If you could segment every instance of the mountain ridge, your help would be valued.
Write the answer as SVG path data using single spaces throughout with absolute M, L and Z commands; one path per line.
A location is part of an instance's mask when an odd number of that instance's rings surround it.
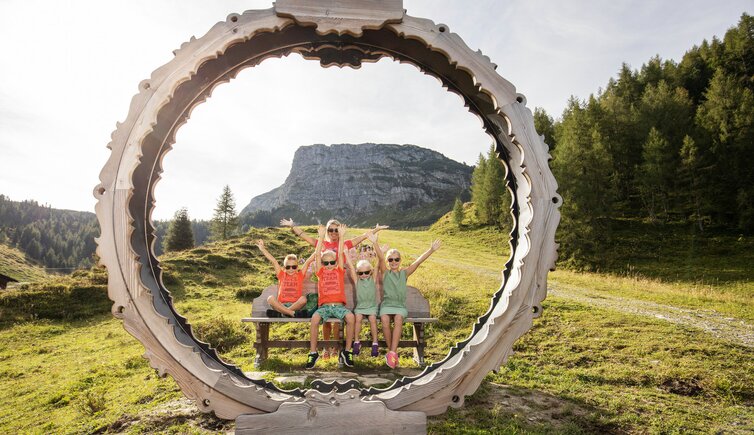
M 473 167 L 455 161 L 436 151 L 410 144 L 386 144 L 364 143 L 360 144 L 316 144 L 299 147 L 296 151 L 288 176 L 281 186 L 253 198 L 241 212 L 241 223 L 246 226 L 274 226 L 280 218 L 293 216 L 298 222 L 311 224 L 325 221 L 333 217 L 344 220 L 353 225 L 367 225 L 379 222 L 401 227 L 429 225 L 451 208 L 456 197 L 467 198 Z

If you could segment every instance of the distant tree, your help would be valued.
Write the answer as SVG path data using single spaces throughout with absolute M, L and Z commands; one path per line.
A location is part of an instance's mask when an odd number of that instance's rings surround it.
M 682 203 L 685 207 L 685 214 L 689 216 L 697 225 L 700 231 L 704 231 L 704 224 L 706 209 L 706 199 L 702 182 L 702 164 L 699 149 L 695 142 L 688 134 L 684 139 L 680 153 L 682 166 L 680 171 L 681 185 L 686 196 Z
M 553 172 L 559 184 L 559 192 L 563 198 L 563 204 L 560 209 L 562 217 L 559 233 L 561 259 L 577 268 L 595 268 L 608 262 L 611 242 L 610 221 L 614 209 L 615 197 L 612 159 L 605 146 L 595 123 L 595 107 L 597 103 L 594 98 L 583 104 L 572 97 L 556 132 L 558 145 L 553 156 Z
M 488 197 L 485 180 L 486 179 L 487 161 L 483 154 L 480 153 L 477 163 L 472 173 L 471 187 L 472 201 L 475 205 L 476 217 L 479 223 L 484 224 L 489 223 L 489 215 L 487 207 Z
M 486 204 L 485 208 L 487 212 L 487 223 L 500 226 L 504 222 L 507 217 L 507 207 L 505 207 L 505 195 L 506 191 L 505 182 L 505 169 L 503 164 L 498 157 L 494 143 L 488 151 L 487 162 L 484 180 L 486 196 Z
M 194 239 L 191 222 L 186 208 L 182 208 L 175 212 L 174 218 L 169 225 L 164 241 L 164 252 L 175 251 L 180 251 L 193 248 L 194 246 Z
M 548 145 L 551 152 L 553 151 L 556 146 L 555 139 L 555 124 L 553 118 L 547 114 L 547 113 L 542 107 L 536 107 L 533 115 L 534 119 L 534 123 L 536 130 L 539 134 L 544 136 L 544 142 Z
M 456 197 L 454 205 L 452 212 L 452 219 L 453 223 L 460 227 L 464 218 L 463 205 L 460 198 Z
M 211 236 L 212 240 L 226 240 L 237 231 L 239 220 L 235 208 L 235 201 L 229 186 L 225 185 L 223 192 L 218 200 L 211 223 Z
M 671 159 L 672 155 L 669 143 L 656 128 L 652 128 L 644 145 L 642 155 L 643 162 L 640 167 L 640 171 L 636 174 L 637 178 L 636 183 L 649 218 L 653 222 L 657 221 L 658 209 L 662 209 L 667 217 L 667 195 L 670 188 L 669 184 L 672 182 L 675 168 Z

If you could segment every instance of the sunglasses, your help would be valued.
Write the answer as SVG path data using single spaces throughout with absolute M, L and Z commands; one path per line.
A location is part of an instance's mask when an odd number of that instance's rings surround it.
M 400 257 L 396 258 L 388 258 L 387 261 L 391 263 L 394 262 L 400 262 Z
M 371 273 L 371 271 L 358 271 L 357 273 L 359 276 L 370 275 Z
M 330 233 L 338 233 L 338 228 L 329 228 L 326 230 Z
M 322 260 L 322 264 L 325 266 L 331 265 L 335 265 L 337 261 L 336 260 L 330 261 L 326 261 Z
M 294 270 L 298 268 L 298 265 L 286 265 L 285 268 L 287 270 L 294 269 Z

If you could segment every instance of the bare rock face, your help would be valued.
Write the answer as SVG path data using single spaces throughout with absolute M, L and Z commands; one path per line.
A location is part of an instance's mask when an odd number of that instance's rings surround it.
M 276 225 L 279 218 L 292 216 L 301 224 L 323 222 L 332 217 L 342 219 L 351 225 L 363 225 L 378 222 L 400 227 L 427 225 L 452 208 L 455 197 L 468 197 L 472 167 L 456 162 L 435 151 L 413 145 L 369 144 L 310 145 L 301 147 L 296 151 L 290 173 L 282 186 L 252 199 L 241 212 L 243 224 L 257 226 Z

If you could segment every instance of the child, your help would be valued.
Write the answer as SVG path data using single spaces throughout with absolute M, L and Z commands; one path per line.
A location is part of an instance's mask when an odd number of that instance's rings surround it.
M 354 316 L 346 307 L 346 298 L 344 284 L 344 256 L 336 254 L 333 250 L 322 251 L 325 234 L 325 227 L 319 227 L 319 241 L 315 250 L 315 269 L 318 280 L 318 299 L 319 307 L 312 317 L 310 327 L 310 351 L 305 368 L 310 369 L 314 367 L 319 356 L 317 349 L 318 332 L 320 321 L 325 322 L 330 318 L 336 318 L 346 322 L 346 347 L 340 352 L 339 359 L 347 367 L 353 367 L 353 355 L 347 349 L 351 348 L 353 336 Z M 343 253 L 344 237 L 340 239 L 338 252 Z M 345 235 L 346 225 L 340 225 L 341 234 Z
M 325 226 L 326 230 L 323 252 L 330 249 L 336 253 L 340 252 L 339 247 L 341 241 L 340 234 L 341 236 L 340 222 L 334 219 L 330 219 Z M 286 227 L 290 227 L 293 233 L 304 240 L 312 246 L 317 246 L 318 240 L 311 237 L 302 230 L 296 227 L 292 219 L 281 219 L 280 225 Z M 377 232 L 390 227 L 377 224 L 374 229 L 355 238 L 344 240 L 344 247 L 349 250 L 360 244 L 365 239 L 370 232 Z M 325 340 L 329 340 L 331 336 L 331 330 L 334 337 L 339 337 L 339 324 L 324 323 L 323 328 L 323 336 Z M 335 356 L 334 348 L 330 351 L 324 348 L 323 359 L 328 359 L 331 354 Z
M 278 317 L 282 314 L 288 317 L 307 317 L 307 313 L 299 310 L 305 306 L 306 302 L 306 297 L 302 295 L 303 282 L 309 265 L 315 256 L 311 256 L 306 261 L 302 269 L 298 271 L 298 257 L 294 254 L 288 254 L 284 259 L 284 268 L 280 266 L 276 259 L 266 250 L 262 239 L 256 241 L 256 245 L 273 266 L 278 280 L 278 292 L 277 297 L 269 296 L 267 300 L 268 304 L 273 308 L 266 311 L 267 317 Z
M 377 285 L 376 278 L 373 273 L 372 266 L 368 260 L 364 259 L 358 260 L 355 269 L 350 255 L 346 256 L 348 262 L 350 275 L 355 285 L 356 293 L 356 305 L 354 309 L 355 318 L 353 350 L 353 355 L 359 355 L 361 346 L 360 339 L 360 335 L 362 322 L 364 315 L 368 316 L 372 341 L 371 354 L 373 357 L 378 356 L 379 346 L 378 347 L 377 312 Z M 374 243 L 376 243 L 376 237 Z
M 386 355 L 386 363 L 391 368 L 398 367 L 398 360 L 397 349 L 401 334 L 403 321 L 408 313 L 405 305 L 407 288 L 407 279 L 418 267 L 424 261 L 434 252 L 440 248 L 441 244 L 440 240 L 435 240 L 429 249 L 425 252 L 407 268 L 401 268 L 401 255 L 397 249 L 389 249 L 383 259 L 379 245 L 375 242 L 374 246 L 379 262 L 379 271 L 382 276 L 382 287 L 383 297 L 379 309 L 384 335 L 389 349 Z M 392 331 L 390 327 L 391 316 L 393 318 L 394 324 Z

